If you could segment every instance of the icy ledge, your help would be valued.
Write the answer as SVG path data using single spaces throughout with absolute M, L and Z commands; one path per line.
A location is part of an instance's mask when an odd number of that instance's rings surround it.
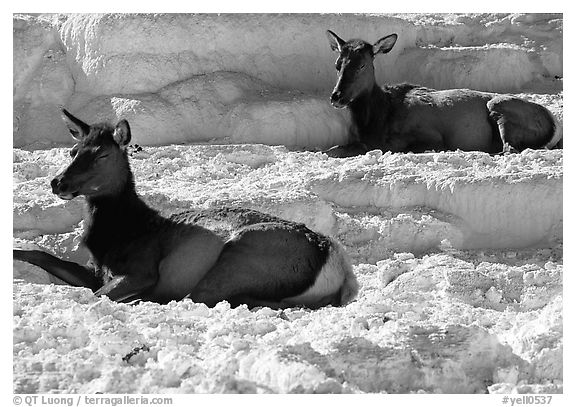
M 356 260 L 373 262 L 388 256 L 395 251 L 420 252 L 446 245 L 459 249 L 549 247 L 562 241 L 562 151 L 526 151 L 521 154 L 497 157 L 475 152 L 453 152 L 422 154 L 382 154 L 378 149 L 364 156 L 348 159 L 331 159 L 320 153 L 287 152 L 285 148 L 260 145 L 192 146 L 149 147 L 131 158 L 139 192 L 150 204 L 166 213 L 201 207 L 220 205 L 246 206 L 305 223 L 311 228 L 338 237 Z M 49 181 L 69 159 L 65 148 L 30 152 L 15 149 L 14 229 L 16 236 L 52 248 L 59 253 L 69 255 L 78 244 L 79 224 L 82 214 L 82 198 L 66 202 L 49 193 Z
M 547 244 L 562 237 L 562 152 L 526 151 L 522 154 L 505 157 L 492 157 L 484 153 L 450 153 L 412 155 L 382 154 L 376 151 L 358 160 L 359 166 L 343 165 L 334 173 L 312 182 L 311 190 L 324 200 L 346 207 L 380 208 L 401 210 L 407 208 L 422 207 L 438 211 L 451 218 L 448 222 L 460 232 L 459 236 L 452 235 L 450 239 L 453 246 L 459 248 L 516 248 Z

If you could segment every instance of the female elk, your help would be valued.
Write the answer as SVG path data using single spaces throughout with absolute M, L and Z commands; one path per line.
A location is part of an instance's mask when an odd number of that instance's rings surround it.
M 348 107 L 351 113 L 352 123 L 350 133 L 350 144 L 331 148 L 325 152 L 332 157 L 343 157 L 360 154 L 372 149 L 396 152 L 422 152 L 428 150 L 477 150 L 490 153 L 507 152 L 513 150 L 519 151 L 529 148 L 554 147 L 561 137 L 561 131 L 552 114 L 543 106 L 511 96 L 464 89 L 436 90 L 405 83 L 380 88 L 375 81 L 373 58 L 380 53 L 388 53 L 396 43 L 397 35 L 392 34 L 382 38 L 373 45 L 361 40 L 344 41 L 329 29 L 327 33 L 332 49 L 340 53 L 336 62 L 338 79 L 331 97 L 331 103 L 337 108 Z
M 225 209 L 182 213 L 169 218 L 162 217 L 142 201 L 137 194 L 126 151 L 131 135 L 129 123 L 123 119 L 114 127 L 103 123 L 89 126 L 63 109 L 72 136 L 79 142 L 70 150 L 74 161 L 51 181 L 53 193 L 66 200 L 82 195 L 86 196 L 87 208 L 82 241 L 91 253 L 91 264 L 86 266 L 64 261 L 42 251 L 14 250 L 14 259 L 32 263 L 72 285 L 87 287 L 116 301 L 128 301 L 139 299 L 163 303 L 188 297 L 197 302 L 203 302 L 211 306 L 225 299 L 234 306 L 244 303 L 250 306 L 268 306 L 278 308 L 300 305 L 313 308 L 330 304 L 341 305 L 351 300 L 357 292 L 357 283 L 346 254 L 338 243 L 299 224 L 247 209 Z M 204 226 L 212 222 L 226 227 L 219 233 Z

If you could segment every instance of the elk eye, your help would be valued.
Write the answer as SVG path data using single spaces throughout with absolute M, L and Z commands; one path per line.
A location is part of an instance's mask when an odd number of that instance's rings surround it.
M 97 157 L 97 160 L 103 159 L 109 156 L 110 155 L 108 152 L 107 154 L 103 154 Z
M 364 64 L 360 66 L 359 69 L 362 70 L 367 66 Z

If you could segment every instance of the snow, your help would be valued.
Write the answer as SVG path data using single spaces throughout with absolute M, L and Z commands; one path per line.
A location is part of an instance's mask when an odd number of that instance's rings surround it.
M 314 150 L 343 142 L 349 118 L 346 113 L 332 108 L 327 100 L 335 78 L 333 59 L 323 30 L 330 28 L 343 37 L 359 36 L 373 41 L 393 31 L 401 34 L 398 46 L 376 66 L 380 82 L 408 80 L 439 88 L 457 86 L 516 93 L 547 106 L 562 121 L 562 74 L 562 19 L 557 16 L 486 14 L 452 15 L 399 14 L 392 16 L 366 15 L 168 15 L 150 16 L 128 15 L 14 16 L 14 89 L 13 212 L 14 247 L 43 249 L 67 260 L 86 262 L 87 252 L 81 245 L 83 198 L 63 202 L 50 192 L 49 182 L 70 160 L 67 147 L 73 144 L 57 110 L 61 104 L 86 121 L 129 119 L 138 149 L 129 149 L 138 192 L 146 202 L 166 215 L 194 207 L 244 206 L 301 222 L 340 241 L 350 256 L 361 287 L 357 299 L 346 306 L 312 310 L 231 309 L 225 301 L 212 308 L 186 300 L 163 305 L 149 303 L 119 304 L 94 296 L 89 290 L 63 285 L 32 264 L 13 262 L 13 388 L 15 393 L 448 393 L 557 393 L 563 391 L 563 150 L 532 151 L 498 157 L 478 152 L 395 154 L 373 151 L 361 157 L 334 159 Z
M 485 392 L 487 385 L 548 385 L 551 393 L 561 389 L 562 369 L 561 266 L 553 265 L 546 286 L 539 286 L 523 281 L 523 274 L 545 271 L 535 258 L 524 267 L 508 267 L 502 262 L 474 264 L 446 254 L 433 254 L 412 260 L 405 273 L 385 287 L 377 280 L 390 265 L 360 265 L 356 268 L 364 288 L 359 301 L 344 308 L 326 308 L 315 312 L 293 309 L 282 313 L 267 309 L 251 312 L 244 308 L 230 309 L 225 302 L 212 309 L 187 301 L 162 306 L 155 304 L 126 305 L 95 298 L 87 289 L 17 283 L 14 290 L 19 302 L 14 311 L 15 390 L 26 393 L 47 392 L 147 392 L 382 392 Z M 144 344 L 150 349 L 125 362 L 122 358 Z M 535 289 L 546 304 L 525 304 Z M 499 292 L 496 302 L 489 292 Z M 472 292 L 475 298 L 465 298 Z
M 58 106 L 62 105 L 89 122 L 127 118 L 135 130 L 136 143 L 150 145 L 216 140 L 220 143 L 265 143 L 298 147 L 329 147 L 344 141 L 349 118 L 347 114 L 330 106 L 328 96 L 337 79 L 333 64 L 336 57 L 330 49 L 325 31 L 331 29 L 344 38 L 360 37 L 373 42 L 394 31 L 400 36 L 391 53 L 375 59 L 377 79 L 381 84 L 408 81 L 435 88 L 463 87 L 502 92 L 536 91 L 556 94 L 561 91 L 562 63 L 562 15 L 475 14 L 463 15 L 437 15 L 238 14 L 163 14 L 159 15 L 109 14 L 35 16 L 14 16 L 15 66 L 14 91 L 14 145 L 19 147 L 32 145 L 36 148 L 69 143 L 64 126 L 59 118 Z
M 236 205 L 250 207 L 307 223 L 309 227 L 336 237 L 352 257 L 361 288 L 357 301 L 345 307 L 315 311 L 291 309 L 282 313 L 265 308 L 255 312 L 221 303 L 213 309 L 187 301 L 162 306 L 150 303 L 125 305 L 94 297 L 88 290 L 47 284 L 50 279 L 35 267 L 15 261 L 14 312 L 15 391 L 20 392 L 314 392 L 485 392 L 507 385 L 530 386 L 549 385 L 548 392 L 562 390 L 562 151 L 531 151 L 504 157 L 492 157 L 484 153 L 392 154 L 373 153 L 352 159 L 332 159 L 320 153 L 289 151 L 285 148 L 261 145 L 199 145 L 185 146 L 145 147 L 131 157 L 140 195 L 165 214 L 193 206 Z M 14 244 L 26 247 L 40 246 L 68 259 L 84 261 L 86 254 L 79 246 L 81 200 L 63 201 L 45 192 L 50 179 L 66 160 L 66 148 L 33 151 L 15 149 L 15 172 L 21 179 L 14 187 Z M 121 358 L 144 344 L 150 349 L 125 362 Z

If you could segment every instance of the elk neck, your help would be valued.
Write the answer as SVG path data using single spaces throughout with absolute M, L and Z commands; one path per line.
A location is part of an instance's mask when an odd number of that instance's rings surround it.
M 96 258 L 116 249 L 124 247 L 128 243 L 148 232 L 161 218 L 157 211 L 149 207 L 137 194 L 132 173 L 128 165 L 126 177 L 126 182 L 113 193 L 108 195 L 96 197 L 86 197 L 87 207 L 84 222 L 83 242 Z
M 360 141 L 370 144 L 370 138 L 378 134 L 385 124 L 390 113 L 391 96 L 380 87 L 374 83 L 371 89 L 360 95 L 350 103 L 349 107 L 351 114 L 353 125 Z

